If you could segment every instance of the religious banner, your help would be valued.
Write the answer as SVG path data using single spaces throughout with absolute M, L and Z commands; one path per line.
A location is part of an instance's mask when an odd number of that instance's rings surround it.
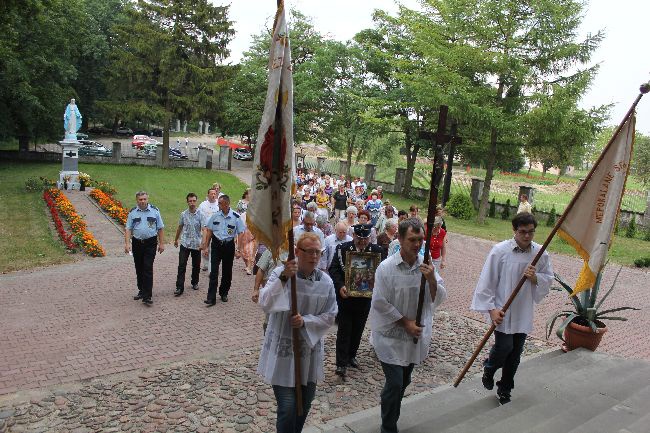
M 596 276 L 604 265 L 607 254 L 610 247 L 630 166 L 635 130 L 635 115 L 632 113 L 609 145 L 603 151 L 600 161 L 592 170 L 592 174 L 574 205 L 566 216 L 559 229 L 558 234 L 571 245 L 584 260 L 584 264 L 574 288 L 572 295 L 592 288 L 596 280 Z
M 279 256 L 280 251 L 288 249 L 287 232 L 292 226 L 291 219 L 290 204 L 295 176 L 294 166 L 293 119 L 293 89 L 289 36 L 286 22 L 284 2 L 280 2 L 276 15 L 269 59 L 268 88 L 260 127 L 258 132 L 253 167 L 250 203 L 248 207 L 247 225 L 258 241 L 267 246 L 276 260 Z

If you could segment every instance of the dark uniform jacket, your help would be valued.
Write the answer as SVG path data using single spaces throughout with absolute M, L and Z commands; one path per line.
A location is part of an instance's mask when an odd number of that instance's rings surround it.
M 358 297 L 343 299 L 340 295 L 340 288 L 345 286 L 345 267 L 347 251 L 356 251 L 354 240 L 337 245 L 333 259 L 328 270 L 331 277 L 334 283 L 339 310 L 347 310 L 358 311 L 369 310 L 371 301 L 371 298 Z M 375 244 L 369 244 L 363 252 L 371 252 L 381 254 L 383 249 Z

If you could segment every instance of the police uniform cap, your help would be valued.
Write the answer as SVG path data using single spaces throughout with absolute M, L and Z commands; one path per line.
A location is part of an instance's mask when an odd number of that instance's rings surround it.
M 354 226 L 353 224 L 353 229 L 356 236 L 360 238 L 366 238 L 370 237 L 371 233 L 372 225 L 368 224 L 355 224 Z

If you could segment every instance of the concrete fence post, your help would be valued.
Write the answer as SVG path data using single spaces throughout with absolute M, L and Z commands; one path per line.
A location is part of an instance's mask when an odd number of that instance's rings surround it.
M 482 194 L 483 193 L 484 181 L 483 179 L 476 178 L 472 178 L 471 195 L 471 199 L 474 207 L 478 210 Z

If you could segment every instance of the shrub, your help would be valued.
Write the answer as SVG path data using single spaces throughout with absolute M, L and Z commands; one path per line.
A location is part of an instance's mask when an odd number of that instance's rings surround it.
M 502 220 L 506 220 L 510 219 L 510 199 L 507 199 L 506 203 L 501 213 L 501 218 Z
M 647 228 L 644 233 L 644 238 L 642 238 L 646 241 L 650 241 L 650 228 Z
M 650 267 L 650 256 L 646 257 L 642 257 L 634 260 L 634 262 L 635 266 L 640 267 Z
M 493 196 L 493 198 L 490 202 L 490 204 L 488 212 L 488 217 L 493 218 L 495 218 L 496 214 L 496 206 L 495 199 Z
M 468 195 L 464 194 L 453 194 L 450 199 L 446 205 L 446 211 L 452 216 L 460 219 L 467 220 L 471 219 L 474 214 L 474 210 L 473 205 L 471 199 Z
M 56 181 L 55 181 L 42 176 L 38 178 L 34 177 L 30 177 L 26 180 L 25 185 L 26 190 L 34 192 L 35 191 L 42 191 L 48 188 L 52 187 L 56 185 Z
M 536 205 L 534 205 L 531 210 L 531 212 L 534 216 L 537 212 L 537 210 Z
M 627 226 L 625 233 L 625 237 L 630 238 L 635 238 L 637 234 L 637 227 L 634 214 L 633 214 Z
M 555 226 L 556 220 L 556 213 L 555 206 L 553 205 L 548 217 L 546 221 L 546 226 L 551 227 Z

